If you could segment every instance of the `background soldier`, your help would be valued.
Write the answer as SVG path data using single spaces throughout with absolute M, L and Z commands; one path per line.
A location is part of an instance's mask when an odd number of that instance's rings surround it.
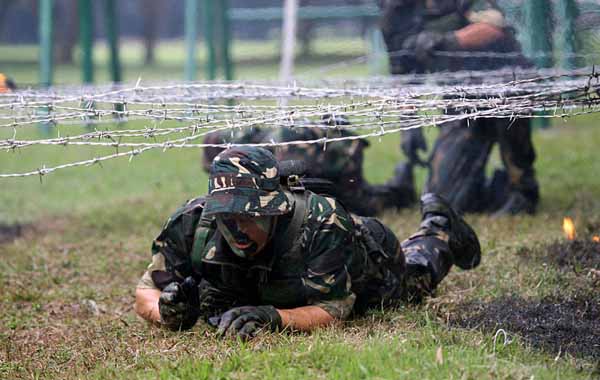
M 531 141 L 530 121 L 518 118 L 511 126 L 507 119 L 478 119 L 469 121 L 469 129 L 465 120 L 444 124 L 429 160 L 430 173 L 424 190 L 440 194 L 450 201 L 453 207 L 461 211 L 494 211 L 498 214 L 513 214 L 523 212 L 534 213 L 539 197 L 533 164 L 536 155 Z M 502 53 L 519 52 L 520 48 L 512 29 L 508 27 L 502 13 L 492 0 L 388 0 L 383 2 L 382 32 L 390 55 L 391 72 L 395 74 L 418 73 L 440 71 L 495 69 L 504 66 L 528 66 L 526 60 L 520 55 L 509 55 L 505 58 L 493 57 L 459 57 L 451 54 L 458 52 L 493 52 Z M 412 163 L 419 163 L 418 150 L 426 150 L 426 144 L 420 129 L 412 129 L 403 134 L 401 147 Z M 484 171 L 492 146 L 498 142 L 505 171 L 499 172 L 487 187 Z
M 10 92 L 16 90 L 16 85 L 12 79 L 8 78 L 5 74 L 1 73 L 0 74 L 0 93 L 5 93 Z
M 364 149 L 370 145 L 364 138 L 328 143 L 325 150 L 325 143 L 311 144 L 279 145 L 270 149 L 279 161 L 290 160 L 304 161 L 308 169 L 307 176 L 331 181 L 333 185 L 327 192 L 345 205 L 351 212 L 363 216 L 374 216 L 388 209 L 398 209 L 408 207 L 414 203 L 416 199 L 412 177 L 397 176 L 386 185 L 371 185 L 363 176 Z M 205 139 L 205 143 L 222 143 L 226 141 L 238 143 L 283 142 L 317 140 L 323 138 L 332 138 L 354 136 L 351 132 L 344 129 L 332 128 L 308 127 L 309 122 L 305 121 L 304 125 L 300 121 L 297 127 L 282 127 L 271 130 L 257 128 L 236 133 L 232 138 L 229 131 L 210 135 Z M 333 117 L 326 115 L 322 119 L 323 124 L 331 127 L 349 125 L 349 121 L 343 117 Z M 203 166 L 208 172 L 213 158 L 222 150 L 218 148 L 204 149 Z M 411 175 L 412 171 L 403 171 L 407 175 Z
M 201 315 L 222 334 L 229 333 L 248 339 L 264 328 L 309 330 L 349 316 L 352 311 L 362 311 L 371 306 L 387 306 L 403 301 L 417 301 L 432 292 L 454 264 L 466 269 L 474 268 L 480 262 L 480 247 L 476 234 L 442 199 L 430 193 L 422 197 L 423 218 L 418 232 L 400 244 L 392 232 L 376 219 L 353 216 L 333 198 L 321 196 L 306 190 L 282 187 L 277 160 L 270 152 L 261 148 L 241 147 L 226 150 L 218 155 L 211 166 L 208 195 L 188 202 L 171 217 L 154 243 L 152 263 L 139 282 L 136 292 L 136 312 L 144 318 L 175 330 L 191 328 Z

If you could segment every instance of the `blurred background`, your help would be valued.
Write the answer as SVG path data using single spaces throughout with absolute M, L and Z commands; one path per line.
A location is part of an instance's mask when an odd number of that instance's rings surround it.
M 0 71 L 13 79 L 21 92 L 31 86 L 33 95 L 48 85 L 54 91 L 64 85 L 76 85 L 69 91 L 103 92 L 106 88 L 80 86 L 86 84 L 97 86 L 118 82 L 131 87 L 139 81 L 142 86 L 157 82 L 185 82 L 211 80 L 260 81 L 297 80 L 301 82 L 319 80 L 318 86 L 327 88 L 329 79 L 354 79 L 388 75 L 388 60 L 379 26 L 380 4 L 374 0 L 99 0 L 1 0 L 0 5 Z M 139 156 L 112 160 L 99 165 L 75 167 L 46 176 L 3 179 L 0 186 L 0 224 L 36 220 L 41 216 L 62 214 L 110 203 L 152 198 L 155 202 L 170 206 L 206 190 L 206 178 L 200 167 L 201 149 L 156 149 Z M 571 68 L 589 66 L 598 60 L 600 52 L 600 4 L 594 0 L 499 0 L 509 22 L 514 28 L 525 53 L 540 68 Z M 64 122 L 37 123 L 22 119 L 17 129 L 10 124 L 25 115 L 5 106 L 0 140 L 20 139 L 34 141 L 108 131 L 142 130 L 189 126 L 190 121 L 164 120 L 149 115 L 145 119 L 124 121 L 107 117 L 92 121 L 86 111 L 113 107 L 105 104 L 80 104 L 76 101 L 65 112 L 77 112 Z M 582 172 L 566 184 L 549 176 L 542 179 L 548 207 L 561 208 L 568 202 L 573 191 L 588 187 L 586 174 L 594 171 L 582 164 L 596 150 L 565 149 L 562 144 L 569 132 L 563 132 L 547 142 L 559 128 L 550 128 L 546 134 L 536 133 L 535 140 L 541 147 L 537 166 L 540 172 L 558 172 L 551 150 L 571 159 L 561 162 Z M 53 144 L 1 150 L 0 173 L 21 173 L 113 154 L 115 149 L 104 146 L 65 146 Z M 399 148 L 400 134 L 394 133 L 381 138 L 371 138 L 372 147 L 367 150 L 363 169 L 368 180 L 378 184 L 386 181 L 393 173 L 395 163 L 403 159 Z M 593 127 L 597 120 L 589 117 L 535 120 L 546 124 Z M 585 142 L 595 147 L 595 140 L 586 134 L 597 132 L 590 128 L 572 131 L 589 137 L 573 140 L 573 146 Z M 244 103 L 248 106 L 279 104 L 273 95 Z M 335 100 L 324 98 L 298 101 L 316 107 L 326 107 Z M 27 109 L 37 118 L 47 115 L 51 106 Z M 291 19 L 297 21 L 295 37 L 286 32 Z M 426 138 L 432 143 L 437 133 L 437 128 L 427 128 Z M 418 168 L 416 183 L 423 183 L 426 172 Z M 231 99 L 217 99 L 213 104 L 234 105 Z M 135 142 L 155 142 L 157 138 L 139 137 Z M 291 2 L 296 4 L 293 12 L 286 12 Z M 493 164 L 501 162 L 495 152 Z M 559 186 L 565 193 L 552 191 Z
M 284 2 L 273 0 L 101 0 L 1 0 L 0 5 L 0 72 L 6 72 L 21 86 L 44 84 L 134 82 L 140 77 L 144 80 L 197 80 L 221 78 L 261 80 L 279 78 L 285 19 Z M 375 0 L 297 0 L 297 29 L 294 50 L 293 77 L 302 79 L 320 76 L 349 77 L 387 74 L 387 58 L 378 26 L 379 7 Z M 509 22 L 514 26 L 525 53 L 531 58 L 538 54 L 537 65 L 568 67 L 590 64 L 595 53 L 600 52 L 600 4 L 595 1 L 553 0 L 500 0 L 499 4 L 505 11 Z M 567 55 L 578 54 L 579 59 Z

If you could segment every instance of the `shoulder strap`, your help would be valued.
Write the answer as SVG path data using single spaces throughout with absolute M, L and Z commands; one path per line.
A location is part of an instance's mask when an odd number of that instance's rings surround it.
M 277 252 L 288 252 L 293 246 L 299 233 L 305 218 L 307 203 L 308 192 L 304 191 L 300 192 L 287 193 L 289 197 L 290 195 L 295 199 L 293 215 L 291 220 L 286 230 L 281 235 L 276 237 L 275 248 Z
M 194 240 L 192 248 L 191 257 L 192 268 L 195 273 L 199 274 L 202 262 L 203 256 L 203 251 L 210 237 L 214 231 L 210 226 L 203 225 L 203 223 L 199 223 L 194 235 Z

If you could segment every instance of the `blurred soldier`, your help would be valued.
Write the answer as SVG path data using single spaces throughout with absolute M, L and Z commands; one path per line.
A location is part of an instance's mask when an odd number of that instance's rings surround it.
M 202 316 L 222 334 L 228 333 L 246 339 L 253 337 L 259 330 L 309 330 L 348 318 L 352 312 L 361 312 L 370 307 L 389 306 L 408 301 L 416 302 L 431 294 L 454 264 L 464 269 L 474 268 L 480 263 L 480 245 L 474 232 L 438 195 L 426 194 L 421 198 L 422 221 L 418 231 L 401 244 L 388 228 L 375 219 L 354 216 L 333 198 L 321 196 L 304 189 L 285 185 L 287 179 L 279 176 L 279 163 L 268 150 L 252 147 L 238 147 L 223 151 L 214 159 L 210 171 L 208 195 L 188 202 L 170 218 L 153 244 L 152 262 L 137 286 L 135 310 L 141 317 L 174 330 L 191 328 Z
M 5 74 L 1 73 L 0 74 L 0 93 L 7 93 L 16 90 L 16 85 L 12 79 L 8 78 Z
M 519 119 L 513 123 L 505 119 L 478 119 L 469 121 L 469 129 L 466 121 L 458 121 L 444 125 L 429 159 L 430 172 L 425 191 L 438 193 L 450 201 L 453 207 L 461 211 L 494 211 L 498 214 L 534 213 L 538 200 L 538 187 L 533 166 L 535 154 L 531 139 L 531 128 L 528 120 Z M 506 66 L 528 66 L 526 60 L 519 54 L 507 54 L 506 58 L 494 57 L 471 57 L 451 53 L 478 52 L 519 53 L 520 48 L 513 31 L 507 24 L 502 13 L 492 0 L 384 0 L 383 6 L 382 31 L 390 56 L 392 74 L 419 73 L 447 70 L 488 70 Z M 402 149 L 412 163 L 419 163 L 418 150 L 426 150 L 426 144 L 420 129 L 412 129 L 402 135 Z M 497 173 L 491 183 L 486 185 L 484 170 L 494 142 L 499 144 L 505 171 Z
M 370 145 L 364 138 L 327 143 L 319 143 L 282 145 L 270 148 L 278 160 L 297 160 L 304 161 L 308 169 L 307 176 L 328 180 L 334 184 L 327 192 L 343 203 L 351 212 L 363 216 L 374 216 L 388 209 L 398 209 L 408 207 L 415 202 L 415 192 L 412 186 L 412 178 L 396 177 L 386 185 L 371 185 L 363 177 L 362 169 L 364 157 L 363 150 Z M 256 128 L 251 131 L 243 131 L 234 135 L 230 141 L 240 143 L 307 141 L 325 138 L 333 138 L 355 136 L 345 129 L 333 128 L 308 127 L 300 123 L 293 128 L 277 128 L 270 132 Z M 350 125 L 349 121 L 341 116 L 335 118 L 325 115 L 322 120 L 323 125 L 336 126 Z M 207 171 L 211 160 L 219 153 L 219 149 L 209 148 L 204 151 L 204 167 Z M 221 143 L 226 140 L 225 134 L 213 134 L 204 142 Z M 411 170 L 403 173 L 412 174 Z

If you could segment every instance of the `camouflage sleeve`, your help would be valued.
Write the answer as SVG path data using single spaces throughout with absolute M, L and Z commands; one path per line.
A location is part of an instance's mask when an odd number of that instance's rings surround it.
M 312 238 L 308 247 L 308 259 L 307 272 L 303 280 L 309 304 L 320 307 L 337 319 L 344 319 L 348 317 L 354 305 L 355 296 L 351 291 L 352 284 L 348 268 L 352 259 L 354 246 L 353 242 L 354 236 L 354 226 L 348 213 L 332 198 L 313 196 L 308 202 L 312 213 L 308 223 L 314 223 L 315 227 L 312 231 Z
M 137 289 L 159 289 L 152 279 L 152 273 L 155 271 L 162 271 L 166 272 L 165 258 L 161 253 L 157 253 L 152 255 L 152 261 L 137 284 Z
M 493 1 L 487 0 L 473 0 L 466 9 L 464 13 L 466 19 L 471 23 L 486 23 L 501 28 L 505 28 L 507 25 L 503 14 L 499 7 Z
M 180 281 L 191 274 L 191 262 L 190 255 L 192 247 L 195 230 L 203 202 L 202 198 L 196 198 L 187 202 L 174 213 L 167 221 L 157 238 L 153 241 L 152 248 L 152 261 L 144 274 L 138 283 L 138 288 L 155 288 L 161 290 L 170 283 L 174 281 Z

